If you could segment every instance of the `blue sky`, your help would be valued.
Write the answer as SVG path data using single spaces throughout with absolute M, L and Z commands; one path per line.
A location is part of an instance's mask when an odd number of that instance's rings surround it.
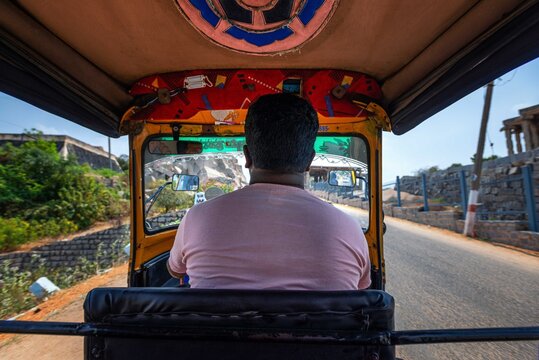
M 427 120 L 406 134 L 398 136 L 388 133 L 384 133 L 383 144 L 383 176 L 384 182 L 394 180 L 397 175 L 410 175 L 415 171 L 426 167 L 437 166 L 443 169 L 454 163 L 471 164 L 470 159 L 476 151 L 485 93 L 486 88 L 482 87 Z M 488 137 L 485 146 L 484 157 L 495 155 L 502 157 L 507 156 L 505 135 L 500 131 L 503 120 L 518 116 L 519 109 L 539 104 L 539 58 L 505 75 L 495 81 L 495 85 L 487 130 Z M 488 138 L 494 143 L 492 152 Z
M 436 166 L 444 169 L 454 163 L 470 164 L 470 158 L 476 150 L 485 89 L 481 88 L 427 120 L 411 131 L 399 137 L 390 133 L 384 133 L 383 144 L 383 182 L 393 181 L 397 175 L 409 175 L 421 168 Z M 506 156 L 505 136 L 499 131 L 503 120 L 517 116 L 520 108 L 539 104 L 539 58 L 503 76 L 495 82 L 491 111 L 488 127 L 488 136 L 494 145 L 492 152 L 488 138 L 485 147 L 485 156 L 495 155 Z M 27 129 L 35 128 L 47 134 L 66 134 L 93 145 L 107 149 L 107 137 L 59 117 L 50 114 L 0 92 L 0 133 L 20 133 Z M 117 155 L 128 154 L 127 136 L 111 140 L 112 153 Z

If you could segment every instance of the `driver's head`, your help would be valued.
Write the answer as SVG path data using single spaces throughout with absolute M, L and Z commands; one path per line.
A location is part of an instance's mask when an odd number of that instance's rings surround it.
M 256 168 L 281 172 L 303 172 L 307 170 L 314 156 L 314 144 L 318 128 L 318 121 L 317 114 L 309 102 L 295 95 L 289 94 L 263 95 L 250 106 L 246 118 L 245 129 L 246 141 L 249 155 L 252 161 L 252 165 Z

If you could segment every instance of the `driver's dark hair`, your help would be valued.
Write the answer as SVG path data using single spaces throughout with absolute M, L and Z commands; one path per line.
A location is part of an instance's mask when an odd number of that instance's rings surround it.
M 256 168 L 286 172 L 304 172 L 308 166 L 314 151 L 314 144 L 318 128 L 318 120 L 317 113 L 308 101 L 292 94 L 274 94 L 261 96 L 250 106 L 246 117 L 245 128 L 246 141 L 253 163 Z

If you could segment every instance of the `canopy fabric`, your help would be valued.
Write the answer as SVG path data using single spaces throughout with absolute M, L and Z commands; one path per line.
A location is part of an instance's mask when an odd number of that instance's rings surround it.
M 429 1 L 419 0 L 399 1 L 341 0 L 331 18 L 319 34 L 296 51 L 274 56 L 251 55 L 227 49 L 208 40 L 193 27 L 180 12 L 173 0 L 122 0 L 114 1 L 98 0 L 79 2 L 64 0 L 47 1 L 5 0 L 0 3 L 0 90 L 92 129 L 111 136 L 118 136 L 119 119 L 134 101 L 128 90 L 138 79 L 154 74 L 196 69 L 338 69 L 362 72 L 373 77 L 382 85 L 383 103 L 392 121 L 392 129 L 397 134 L 402 134 L 443 108 L 500 75 L 539 56 L 539 1 L 535 0 L 437 0 Z

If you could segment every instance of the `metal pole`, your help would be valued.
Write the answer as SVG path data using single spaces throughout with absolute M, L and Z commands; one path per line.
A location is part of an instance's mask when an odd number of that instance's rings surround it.
M 45 335 L 80 336 L 119 337 L 144 339 L 153 338 L 211 340 L 235 341 L 242 340 L 250 342 L 282 342 L 363 345 L 398 345 L 458 342 L 500 341 L 532 341 L 539 340 L 539 326 L 498 328 L 443 329 L 427 330 L 389 331 L 346 331 L 345 337 L 337 331 L 298 330 L 303 336 L 293 336 L 293 332 L 289 331 L 277 332 L 273 329 L 238 328 L 235 332 L 231 328 L 219 327 L 199 327 L 195 328 L 175 326 L 108 324 L 61 322 L 31 321 L 12 321 L 0 320 L 0 333 L 40 334 Z M 327 336 L 320 336 L 328 333 L 332 333 Z M 304 336 L 308 334 L 313 336 Z
M 537 221 L 537 216 L 535 199 L 534 192 L 532 172 L 531 165 L 526 165 L 521 168 L 523 177 L 524 193 L 526 201 L 526 206 L 530 231 L 537 232 L 539 231 L 539 227 Z
M 539 327 L 533 327 L 529 328 L 492 328 L 460 329 L 426 330 L 394 331 L 390 333 L 390 343 L 393 345 L 409 345 L 414 344 L 468 342 L 495 341 L 510 341 L 519 340 L 526 336 L 531 337 L 539 337 Z
M 400 177 L 398 175 L 396 178 L 397 196 L 397 206 L 400 207 L 402 206 L 401 199 L 400 181 Z
M 459 173 L 460 183 L 461 201 L 463 214 L 466 210 L 468 201 L 467 196 L 466 175 L 464 170 L 461 170 Z
M 494 82 L 492 81 L 487 84 L 487 86 L 484 105 L 476 154 L 475 155 L 474 171 L 472 175 L 472 179 L 466 218 L 463 234 L 469 236 L 475 236 L 474 228 L 476 216 L 476 210 L 478 202 L 478 192 L 480 185 L 482 166 L 482 162 L 487 124 L 489 116 L 493 90 Z
M 428 198 L 426 180 L 426 174 L 423 173 L 422 176 L 422 184 L 424 203 L 424 211 L 429 211 Z

